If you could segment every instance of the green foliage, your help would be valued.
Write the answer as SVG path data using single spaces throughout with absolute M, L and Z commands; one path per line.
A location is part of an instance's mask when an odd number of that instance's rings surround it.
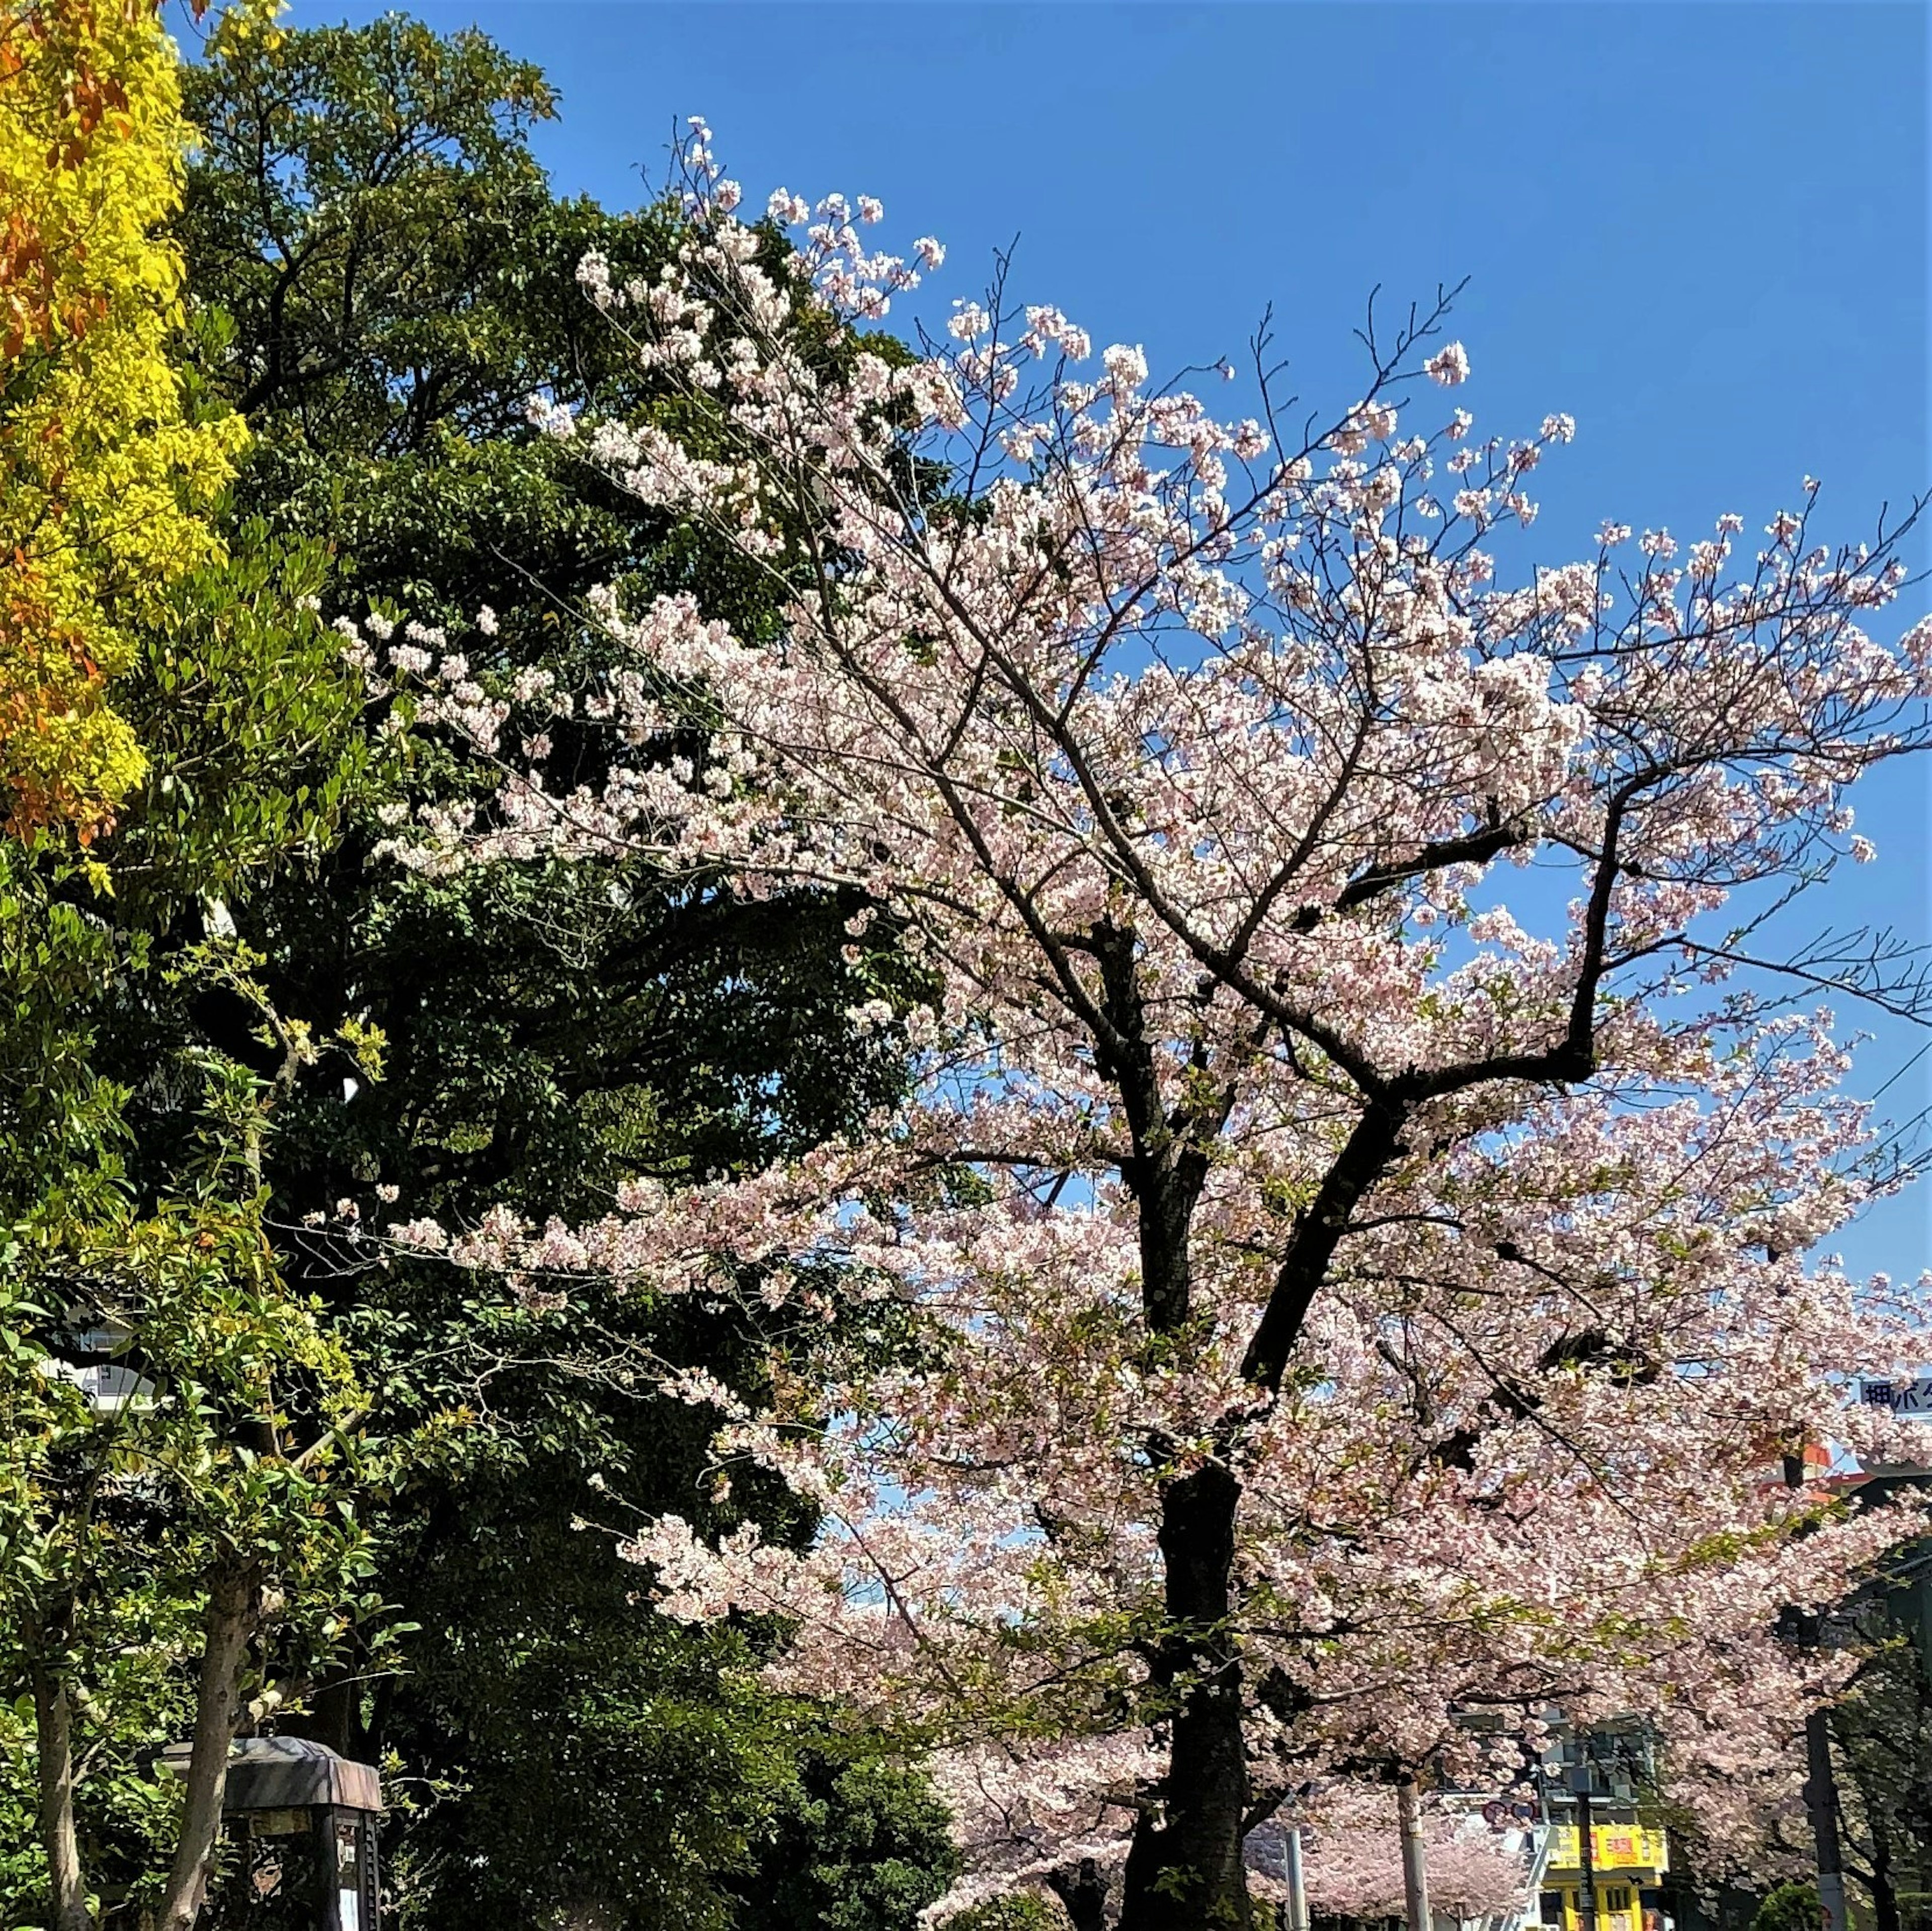
M 1046 1899 L 1038 1893 L 1015 1893 L 987 1900 L 947 1921 L 950 1931 L 1046 1931 L 1064 1921 Z
M 242 523 L 217 559 L 152 589 L 113 690 L 140 763 L 113 834 L 86 857 L 49 838 L 0 841 L 0 1687 L 10 1712 L 0 1759 L 0 1849 L 11 1897 L 30 1909 L 46 1875 L 34 1839 L 35 1696 L 69 1711 L 80 1774 L 76 1809 L 83 1876 L 107 1906 L 153 1903 L 171 1855 L 182 1790 L 156 1768 L 158 1747 L 190 1729 L 205 1609 L 215 1577 L 243 1578 L 251 1636 L 242 1694 L 268 1708 L 326 1665 L 350 1627 L 381 1620 L 353 1497 L 384 1465 L 359 1426 L 364 1404 L 344 1349 L 305 1294 L 290 1292 L 262 1222 L 262 1150 L 306 1032 L 261 1004 L 235 1051 L 196 1024 L 197 1012 L 235 1003 L 252 983 L 248 952 L 228 934 L 224 901 L 308 862 L 328 844 L 374 763 L 359 728 L 363 694 L 312 607 L 326 569 L 320 550 Z M 106 1375 L 113 1401 L 90 1401 L 79 1384 Z
M 1816 1931 L 1822 1921 L 1820 1896 L 1815 1885 L 1789 1882 L 1772 1890 L 1761 1904 L 1753 1921 L 1752 1931 Z
M 773 1481 L 713 1482 L 705 1414 L 656 1393 L 664 1368 L 704 1364 L 748 1388 L 785 1339 L 733 1305 L 588 1292 L 562 1308 L 366 1239 L 391 1214 L 461 1223 L 498 1202 L 568 1219 L 598 1212 L 619 1181 L 742 1170 L 849 1129 L 901 1092 L 904 1071 L 888 1039 L 854 1038 L 844 1012 L 903 978 L 887 942 L 848 965 L 843 902 L 740 903 L 719 879 L 671 880 L 626 862 L 416 879 L 373 856 L 396 810 L 475 794 L 488 772 L 370 698 L 325 617 L 377 607 L 435 625 L 497 614 L 471 653 L 486 680 L 540 664 L 580 689 L 612 667 L 580 601 L 593 583 L 698 590 L 753 637 L 776 625 L 766 586 L 692 532 L 638 508 L 526 425 L 530 393 L 627 413 L 653 406 L 623 346 L 576 288 L 576 263 L 594 247 L 623 275 L 650 271 L 674 238 L 664 210 L 627 217 L 552 196 L 524 138 L 554 104 L 540 75 L 472 32 L 446 38 L 394 16 L 366 28 L 219 36 L 182 82 L 202 139 L 174 238 L 188 271 L 184 421 L 253 418 L 224 538 L 148 587 L 116 668 L 114 717 L 136 749 L 112 836 L 92 856 L 0 840 L 0 1882 L 13 1908 L 35 1910 L 43 1861 L 32 1843 L 37 1691 L 64 1699 L 85 1762 L 78 1818 L 87 1876 L 105 1904 L 136 1913 L 155 1901 L 181 1801 L 156 1752 L 194 1721 L 193 1661 L 216 1578 L 247 1579 L 250 1720 L 304 1727 L 391 1771 L 400 1921 L 424 1931 L 585 1908 L 624 1926 L 907 1927 L 952 1868 L 932 1800 L 807 1712 L 745 1688 L 767 1631 L 693 1632 L 652 1615 L 616 1544 L 640 1512 L 804 1538 L 814 1526 Z M 86 1401 L 74 1377 L 107 1369 L 133 1387 L 116 1407 Z
M 959 1867 L 946 1836 L 946 1813 L 923 1780 L 898 1765 L 862 1755 L 848 1757 L 823 1744 L 801 1757 L 796 1783 L 785 1792 L 770 1846 L 760 1861 L 755 1884 L 745 1889 L 735 1922 L 745 1931 L 789 1931 L 808 1925 L 830 1931 L 913 1931 L 920 1912 L 944 1893 Z
M 0 1243 L 0 1669 L 23 1728 L 34 1699 L 60 1699 L 70 1711 L 82 1774 L 76 1807 L 84 1869 L 110 1901 L 151 1902 L 170 1857 L 179 1793 L 156 1773 L 156 1746 L 192 1726 L 195 1704 L 185 1666 L 201 1648 L 203 1605 L 217 1576 L 244 1579 L 255 1653 L 237 1688 L 242 1699 L 272 1700 L 328 1661 L 350 1625 L 381 1614 L 352 1500 L 370 1459 L 352 1451 L 362 1400 L 341 1347 L 282 1286 L 248 1196 L 232 1189 L 232 1152 L 212 1132 L 207 1159 L 181 1177 L 199 1189 L 140 1215 L 91 1200 L 88 1218 L 75 1218 L 70 1201 L 40 1201 Z M 8 1751 L 8 1807 L 23 1818 L 33 1766 L 19 1736 Z
M 141 955 L 144 936 L 124 941 L 106 919 L 94 893 L 62 889 L 70 884 L 24 848 L 0 839 L 0 1189 L 9 1219 L 43 1204 L 49 1213 L 86 1213 L 100 1189 L 115 1176 L 122 1089 L 104 1081 L 88 1056 L 92 1031 L 76 1016 L 86 1012 L 125 958 Z
M 350 804 L 371 780 L 376 758 L 361 724 L 365 694 L 336 637 L 316 615 L 327 580 L 328 557 L 313 540 L 277 536 L 258 518 L 234 529 L 229 559 L 181 585 L 162 605 L 124 689 L 124 703 L 140 718 L 149 772 L 113 851 L 116 889 L 126 916 L 157 923 L 178 918 L 185 908 L 256 888 L 263 877 L 312 865 L 333 843 Z
M 364 29 L 320 28 L 233 50 L 188 76 L 187 108 L 202 137 L 184 232 L 196 295 L 205 302 L 215 292 L 233 321 L 238 404 L 250 416 L 296 411 L 311 446 L 393 454 L 444 416 L 472 433 L 501 433 L 523 341 L 490 297 L 518 288 L 526 225 L 548 213 L 551 196 L 523 138 L 532 122 L 554 112 L 554 97 L 536 67 L 508 58 L 473 29 L 442 38 L 421 23 L 394 14 Z M 398 394 L 393 371 L 410 372 L 418 381 Z
M 943 1885 L 951 1855 L 931 1800 L 862 1762 L 806 1754 L 821 1723 L 740 1687 L 761 1633 L 692 1631 L 653 1616 L 616 1543 L 640 1513 L 806 1537 L 814 1526 L 771 1481 L 712 1482 L 707 1415 L 656 1394 L 664 1367 L 700 1364 L 752 1387 L 778 1336 L 727 1304 L 584 1291 L 561 1307 L 366 1238 L 392 1219 L 466 1223 L 497 1203 L 566 1220 L 602 1212 L 620 1181 L 739 1171 L 848 1129 L 901 1092 L 904 1071 L 888 1039 L 856 1040 L 843 1015 L 904 971 L 889 952 L 848 966 L 841 902 L 741 903 L 721 880 L 670 880 L 636 863 L 513 868 L 427 880 L 372 856 L 398 809 L 474 796 L 491 778 L 460 746 L 418 731 L 387 735 L 380 706 L 358 725 L 358 763 L 327 803 L 343 835 L 228 901 L 247 964 L 220 983 L 205 973 L 120 1033 L 136 1060 L 190 1039 L 274 1087 L 260 1167 L 282 1267 L 354 1358 L 377 1435 L 413 1444 L 364 1507 L 380 1593 L 415 1629 L 397 1673 L 354 1646 L 293 1722 L 392 1772 L 391 1862 L 401 1926 L 431 1931 L 580 1909 L 615 1925 L 900 1926 Z M 306 31 L 211 64 L 189 78 L 190 112 L 205 130 L 178 232 L 197 304 L 200 379 L 250 413 L 256 436 L 234 499 L 275 541 L 326 547 L 325 610 L 450 626 L 485 682 L 540 664 L 581 690 L 612 667 L 583 593 L 614 579 L 634 595 L 692 586 L 755 637 L 776 626 L 768 589 L 732 559 L 620 495 L 526 424 L 528 395 L 626 412 L 653 406 L 623 345 L 577 287 L 576 264 L 593 247 L 623 276 L 651 271 L 674 238 L 664 210 L 625 216 L 553 197 L 523 139 L 553 103 L 539 74 L 472 32 L 444 38 L 394 15 L 364 28 Z M 134 1093 L 136 1184 L 155 1185 L 182 1156 L 178 1122 Z M 317 677 L 262 748 L 298 741 L 304 705 L 334 721 L 332 685 Z M 588 735 L 570 745 L 587 777 L 603 751 Z
M 629 1925 L 722 1927 L 731 1922 L 718 1876 L 746 1867 L 754 1835 L 790 1776 L 785 1744 L 761 1704 L 720 1694 L 718 1642 L 697 1645 L 632 1603 L 628 1624 L 584 1603 L 610 1584 L 610 1557 L 593 1545 L 564 1552 L 589 1572 L 580 1588 L 556 1591 L 522 1624 L 499 1579 L 485 1579 L 482 1613 L 462 1620 L 463 1649 L 428 1668 L 396 1741 L 397 1759 L 424 1777 L 424 1792 L 402 1837 L 400 1915 L 406 1921 L 446 1924 L 540 1921 L 548 1912 L 592 1909 Z M 446 1713 L 453 1726 L 446 1741 L 425 1720 Z M 562 1625 L 547 1629 L 538 1618 L 562 1607 Z
M 912 1931 L 921 1912 L 942 1895 L 959 1873 L 962 1862 L 950 1840 L 949 1815 L 922 1776 L 896 1760 L 858 1754 L 848 1762 L 833 1747 L 822 1744 L 807 1753 L 799 1768 L 799 1792 L 787 1807 L 775 1846 L 760 1861 L 756 1882 L 796 1901 L 792 1909 L 760 1915 L 756 1908 L 742 1911 L 740 1921 L 749 1924 L 821 1924 L 830 1931 Z

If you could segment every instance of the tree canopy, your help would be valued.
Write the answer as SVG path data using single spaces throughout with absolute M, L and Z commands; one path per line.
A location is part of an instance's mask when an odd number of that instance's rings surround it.
M 401 1797 L 391 1853 L 404 1923 L 452 1926 L 511 1909 L 600 1908 L 631 1924 L 727 1922 L 760 1888 L 731 1888 L 786 1849 L 812 1713 L 737 1688 L 728 1672 L 761 1639 L 689 1633 L 643 1606 L 615 1545 L 638 1506 L 689 1507 L 803 1537 L 811 1519 L 774 1483 L 710 1493 L 706 1432 L 658 1386 L 673 1367 L 757 1374 L 766 1338 L 736 1311 L 595 1295 L 562 1308 L 362 1238 L 391 1212 L 473 1218 L 506 1196 L 538 1214 L 590 1213 L 626 1183 L 740 1171 L 849 1129 L 900 1090 L 903 1069 L 889 1042 L 847 1038 L 842 1012 L 872 990 L 842 960 L 843 907 L 823 895 L 746 904 L 722 880 L 670 876 L 648 861 L 587 869 L 541 864 L 448 883 L 413 877 L 378 852 L 396 816 L 463 804 L 489 781 L 460 737 L 380 702 L 366 721 L 382 772 L 327 855 L 232 907 L 272 1002 L 318 1029 L 380 1040 L 380 1078 L 324 1054 L 297 1071 L 263 1160 L 290 1277 L 320 1297 L 373 1389 L 380 1426 L 431 1432 L 438 1441 L 369 1519 L 382 1589 L 413 1625 L 400 1671 L 371 1685 L 353 1659 L 300 1720 L 338 1747 L 392 1765 Z M 576 280 L 587 249 L 646 270 L 674 244 L 676 221 L 662 208 L 622 215 L 554 197 L 524 144 L 530 121 L 553 108 L 542 76 L 472 32 L 445 38 L 394 16 L 365 28 L 301 31 L 190 76 L 190 108 L 204 128 L 178 230 L 197 296 L 227 319 L 205 337 L 204 379 L 250 415 L 256 439 L 235 490 L 237 511 L 329 547 L 328 609 L 383 621 L 428 651 L 442 626 L 486 608 L 490 629 L 471 650 L 478 676 L 549 675 L 588 688 L 610 673 L 610 651 L 580 601 L 600 581 L 706 586 L 754 629 L 772 622 L 764 588 L 722 547 L 641 508 L 534 430 L 530 394 L 646 408 L 659 391 L 608 334 Z M 944 1883 L 907 1876 L 861 1923 L 896 1926 Z M 237 1050 L 248 1016 L 232 1002 L 196 1019 Z M 914 1861 L 944 1871 L 944 1837 L 927 1818 Z M 812 1801 L 837 1813 L 842 1785 L 833 1777 Z M 578 747 L 591 770 L 604 753 L 590 733 Z
M 1796 1639 L 1792 1603 L 1875 1603 L 1906 1513 L 1842 1508 L 1802 1475 L 1808 1441 L 1883 1449 L 1888 1423 L 1842 1401 L 1846 1378 L 1924 1354 L 1924 1298 L 1807 1257 L 1902 1174 L 1871 1136 L 1821 994 L 1918 1010 L 1926 988 L 1883 946 L 1790 942 L 1792 905 L 1837 864 L 1868 860 L 1846 793 L 1876 763 L 1932 744 L 1932 619 L 1883 635 L 1904 530 L 1829 547 L 1814 485 L 1749 545 L 1735 516 L 1691 545 L 1610 523 L 1581 557 L 1510 563 L 1568 418 L 1514 440 L 1476 436 L 1447 292 L 1367 347 L 1361 397 L 1297 424 L 1259 349 L 1248 416 L 1226 415 L 1051 307 L 968 301 L 914 349 L 886 325 L 945 251 L 876 247 L 877 202 L 778 196 L 750 218 L 698 122 L 668 192 L 625 212 L 555 194 L 530 144 L 560 104 L 542 73 L 488 39 L 406 19 L 285 32 L 240 0 L 185 65 L 146 4 L 0 0 L 0 1888 L 58 1931 L 261 1923 L 221 1803 L 236 1735 L 306 1734 L 381 1767 L 398 1931 L 504 1924 L 750 1931 L 1101 1922 L 1117 1894 L 1123 1931 L 1253 1924 L 1270 1831 L 1306 1825 L 1324 1910 L 1360 1918 L 1394 1906 L 1391 1787 L 1526 1775 L 1564 1723 L 1636 1726 L 1700 1852 L 1797 1803 L 1796 1738 L 1831 1699 L 1850 1846 L 1895 1915 L 1924 1777 L 1886 1738 L 1924 1717 L 1923 1685 L 1875 1609 L 1840 1647 Z M 1514 1867 L 1430 1810 L 1431 1876 L 1459 1909 L 1503 1909 Z
M 85 837 L 110 817 L 142 772 L 142 754 L 106 689 L 133 657 L 130 627 L 152 618 L 172 584 L 218 553 L 208 514 L 244 436 L 241 419 L 226 411 L 202 414 L 169 349 L 181 320 L 182 262 L 159 229 L 178 197 L 188 135 L 175 55 L 152 4 L 112 5 L 95 0 L 16 0 L 0 13 L 0 549 L 8 566 L 0 604 L 0 769 L 8 824 L 16 835 L 50 823 L 76 826 Z
M 1252 1921 L 1244 1837 L 1312 1776 L 1484 1775 L 1538 1756 L 1548 1711 L 1651 1723 L 1683 1789 L 1720 1798 L 1737 1762 L 1789 1765 L 1792 1731 L 1846 1665 L 1778 1636 L 1782 1606 L 1837 1597 L 1910 1519 L 1833 1510 L 1776 1479 L 1776 1456 L 1823 1438 L 1881 1447 L 1882 1426 L 1843 1404 L 1848 1378 L 1924 1353 L 1924 1304 L 1804 1257 L 1898 1173 L 1874 1159 L 1816 990 L 1922 1006 L 1922 984 L 1879 946 L 1785 951 L 1778 911 L 1836 862 L 1870 858 L 1844 800 L 1859 773 L 1932 742 L 1932 620 L 1872 634 L 1909 576 L 1894 526 L 1863 545 L 1822 543 L 1814 484 L 1740 557 L 1736 515 L 1691 547 L 1607 523 L 1589 554 L 1504 574 L 1510 533 L 1534 522 L 1530 473 L 1572 436 L 1566 417 L 1507 442 L 1435 395 L 1471 375 L 1441 299 L 1367 346 L 1362 399 L 1293 423 L 1258 351 L 1254 415 L 1230 421 L 1049 307 L 964 302 L 916 364 L 872 351 L 872 328 L 941 251 L 883 252 L 864 235 L 877 204 L 773 198 L 799 252 L 775 266 L 698 128 L 685 158 L 688 232 L 654 279 L 587 261 L 585 281 L 688 416 L 550 409 L 548 424 L 647 505 L 730 543 L 784 601 L 780 649 L 694 593 L 602 599 L 604 622 L 639 667 L 608 716 L 613 762 L 600 790 L 560 748 L 604 715 L 562 687 L 472 691 L 459 669 L 364 634 L 366 658 L 502 769 L 490 810 L 398 825 L 394 848 L 428 879 L 638 852 L 782 895 L 803 881 L 860 897 L 849 958 L 884 943 L 931 962 L 928 985 L 852 1009 L 854 1030 L 904 1038 L 921 1060 L 914 1096 L 865 1135 L 721 1184 L 620 1191 L 614 1211 L 573 1227 L 396 1222 L 392 1237 L 487 1266 L 727 1297 L 746 1273 L 793 1281 L 801 1324 L 838 1266 L 907 1323 L 907 1350 L 881 1358 L 836 1332 L 782 1387 L 688 1384 L 734 1477 L 780 1476 L 829 1523 L 812 1549 L 662 1515 L 632 1544 L 667 1609 L 698 1625 L 755 1613 L 791 1622 L 784 1680 L 1008 1762 L 1023 1788 L 1033 1739 L 1089 1737 L 1125 1829 L 1123 1931 Z M 784 320 L 804 300 L 832 319 L 832 373 L 801 354 Z
M 568 615 L 568 596 L 617 571 L 692 581 L 705 555 L 532 432 L 523 404 L 532 386 L 640 399 L 646 388 L 576 287 L 584 247 L 655 260 L 676 224 L 554 199 L 523 142 L 550 99 L 539 76 L 473 34 L 442 39 L 412 22 L 284 35 L 250 13 L 224 22 L 185 71 L 148 14 L 110 22 L 100 70 L 142 111 L 95 135 L 135 139 L 147 200 L 88 176 L 146 253 L 152 304 L 22 333 L 50 372 L 111 346 L 111 319 L 153 357 L 153 418 L 64 425 L 133 475 L 176 468 L 178 555 L 70 545 L 64 568 L 108 636 L 64 695 L 8 669 L 16 707 L 72 703 L 59 785 L 23 778 L 5 872 L 4 1078 L 6 1597 L 8 1897 L 75 1931 L 118 1913 L 220 1924 L 236 1908 L 214 1831 L 227 1741 L 238 1729 L 308 1729 L 382 1764 L 392 1783 L 392 1900 L 405 1924 L 588 1909 L 628 1924 L 728 1923 L 781 1890 L 878 1931 L 901 1931 L 950 1869 L 938 1815 L 902 1777 L 889 1803 L 866 1780 L 868 1744 L 818 1708 L 746 1690 L 726 1669 L 770 1641 L 762 1630 L 698 1636 L 653 1614 L 615 1550 L 634 1505 L 704 1507 L 705 1433 L 658 1385 L 671 1363 L 753 1373 L 763 1343 L 734 1309 L 550 1305 L 440 1264 L 388 1264 L 357 1232 L 399 1195 L 460 1219 L 509 1189 L 533 1211 L 586 1211 L 624 1180 L 752 1165 L 848 1126 L 899 1090 L 896 1055 L 841 1041 L 838 907 L 750 905 L 644 864 L 425 886 L 376 852 L 393 814 L 472 795 L 484 776 L 460 742 L 371 695 L 328 614 L 393 608 L 420 631 L 487 598 L 500 613 L 496 664 L 597 676 L 601 640 Z M 803 1538 L 811 1517 L 774 1484 L 709 1504 Z M 194 1732 L 198 1753 L 185 1789 L 161 1772 L 160 1746 Z M 83 259 L 48 220 L 38 230 L 56 284 Z M 9 22 L 49 60 L 43 26 L 93 17 L 56 8 Z M 808 1812 L 848 1840 L 842 1861 L 801 1838 Z

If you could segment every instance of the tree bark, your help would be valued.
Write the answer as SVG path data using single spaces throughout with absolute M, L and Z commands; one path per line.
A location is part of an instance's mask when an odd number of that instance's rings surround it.
M 307 1719 L 278 1726 L 325 1744 L 346 1758 L 358 1759 L 362 1754 L 357 1720 L 360 1678 L 346 1669 L 340 1674 L 323 1681 L 310 1694 Z
M 80 1857 L 75 1814 L 75 1780 L 70 1705 L 64 1684 L 37 1657 L 32 1666 L 32 1685 L 35 1708 L 40 1830 L 46 1861 L 52 1901 L 50 1931 L 94 1931 L 94 1920 L 89 1905 Z
M 1243 1862 L 1244 1820 L 1248 1797 L 1240 1660 L 1226 1629 L 1240 1486 L 1227 1468 L 1216 1462 L 1166 1485 L 1159 1539 L 1165 1563 L 1168 1631 L 1156 1652 L 1152 1674 L 1154 1691 L 1172 1690 L 1177 1699 L 1171 1720 L 1170 1765 L 1158 1811 L 1142 1813 L 1126 1861 L 1120 1931 L 1250 1931 L 1252 1920 Z
M 193 1931 L 204 1903 L 220 1826 L 230 1750 L 239 1726 L 243 1670 L 260 1612 L 261 1581 L 252 1564 L 219 1569 L 211 1585 L 206 1619 L 206 1636 L 198 1681 L 196 1719 L 178 1846 L 157 1922 L 157 1931 Z
M 1806 1732 L 1808 1772 L 1804 1793 L 1815 1842 L 1820 1906 L 1826 1931 L 1846 1931 L 1847 1918 L 1838 1824 L 1838 1797 L 1826 1711 L 1820 1708 L 1807 1717 Z
M 1046 1882 L 1063 1906 L 1074 1931 L 1106 1931 L 1106 1884 L 1099 1875 L 1096 1859 L 1089 1858 L 1081 1859 L 1076 1870 L 1070 1871 L 1063 1867 L 1050 1873 Z
M 1893 1879 L 1890 1839 L 1880 1807 L 1870 1806 L 1871 1865 L 1870 1884 L 1876 1931 L 1900 1931 L 1900 1916 L 1897 1888 Z

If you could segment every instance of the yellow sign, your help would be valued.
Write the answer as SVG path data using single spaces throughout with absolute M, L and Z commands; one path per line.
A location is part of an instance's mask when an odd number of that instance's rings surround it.
M 1635 1870 L 1650 1870 L 1661 1873 L 1668 1870 L 1667 1840 L 1664 1831 L 1634 1825 L 1598 1824 L 1592 1826 L 1593 1864 L 1597 1872 Z M 1581 1870 L 1580 1845 L 1579 1829 L 1573 1825 L 1552 1827 L 1548 1870 Z

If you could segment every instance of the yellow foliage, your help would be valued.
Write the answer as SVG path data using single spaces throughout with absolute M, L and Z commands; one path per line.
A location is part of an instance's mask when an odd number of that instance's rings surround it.
M 246 436 L 238 417 L 190 420 L 169 346 L 181 322 L 182 262 L 157 231 L 179 203 L 189 128 L 182 116 L 177 54 L 150 0 L 0 0 L 0 816 L 17 836 L 51 823 L 74 826 L 84 841 L 107 822 L 143 769 L 134 733 L 112 710 L 106 686 L 130 656 L 131 636 L 173 580 L 219 553 L 207 515 Z

